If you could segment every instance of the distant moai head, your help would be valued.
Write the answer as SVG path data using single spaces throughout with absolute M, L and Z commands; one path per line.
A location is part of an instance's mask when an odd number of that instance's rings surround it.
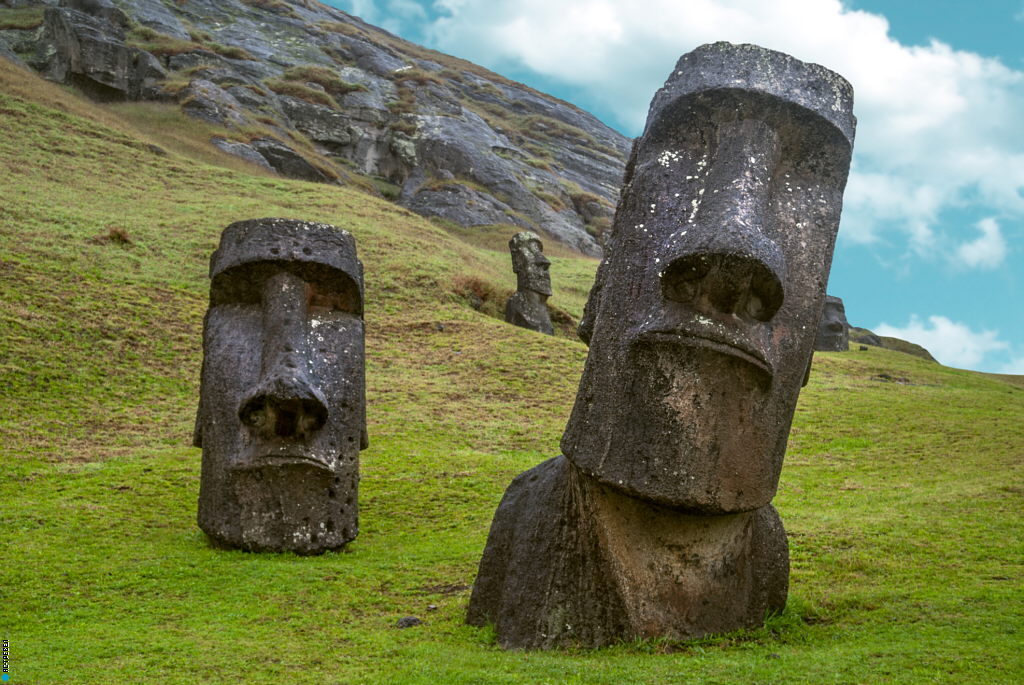
M 517 291 L 532 291 L 548 297 L 552 294 L 549 270 L 550 262 L 543 254 L 543 245 L 538 235 L 529 231 L 523 231 L 515 235 L 510 239 L 509 244 L 513 265 L 513 269 L 517 276 Z
M 846 351 L 849 346 L 849 325 L 845 313 L 844 303 L 840 297 L 826 296 L 824 307 L 817 333 L 814 349 L 818 351 Z
M 325 224 L 283 219 L 260 219 L 233 223 L 224 230 L 210 263 L 211 288 L 203 335 L 204 356 L 194 444 L 203 448 L 198 520 L 201 528 L 219 544 L 246 549 L 317 553 L 344 545 L 358 533 L 358 451 L 366 446 L 364 361 L 363 276 L 353 236 L 345 231 Z
M 645 131 L 634 144 L 611 237 L 581 323 L 580 335 L 591 347 L 570 421 L 562 441 L 563 453 L 584 472 L 631 495 L 693 512 L 718 513 L 752 510 L 768 503 L 774 495 L 797 397 L 809 363 L 825 293 L 854 137 L 851 87 L 842 77 L 820 66 L 755 46 L 715 43 L 685 54 L 652 102 Z

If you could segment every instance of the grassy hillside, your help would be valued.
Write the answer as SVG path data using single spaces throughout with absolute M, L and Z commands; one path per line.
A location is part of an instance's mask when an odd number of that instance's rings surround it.
M 356 191 L 266 177 L 205 151 L 201 160 L 183 154 L 201 147 L 178 122 L 178 136 L 157 133 L 151 117 L 94 105 L 5 65 L 0 70 L 0 550 L 0 637 L 10 641 L 11 684 L 23 683 L 691 682 L 696 683 L 1016 682 L 1021 680 L 1024 386 L 1014 380 L 955 370 L 886 350 L 819 354 L 798 409 L 777 503 L 789 531 L 793 564 L 789 608 L 761 630 L 686 643 L 642 642 L 593 651 L 509 654 L 495 648 L 492 632 L 461 624 L 493 510 L 513 475 L 556 453 L 587 349 L 569 337 L 550 338 L 507 326 L 491 316 L 514 285 L 501 227 L 470 239 Z M 262 215 L 332 222 L 355 233 L 367 276 L 367 360 L 370 448 L 362 453 L 361 535 L 346 551 L 313 558 L 213 550 L 194 524 L 200 452 L 189 445 L 197 391 L 208 258 L 224 225 Z M 554 304 L 578 318 L 596 263 L 553 249 Z M 467 304 L 470 291 L 489 295 L 482 314 Z M 426 623 L 401 631 L 394 623 L 406 614 Z

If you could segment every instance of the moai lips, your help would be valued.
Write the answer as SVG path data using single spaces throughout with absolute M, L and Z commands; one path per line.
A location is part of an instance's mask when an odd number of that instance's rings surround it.
M 509 242 L 514 272 L 517 276 L 517 290 L 506 304 L 505 317 L 506 322 L 528 329 L 552 335 L 553 329 L 546 301 L 552 293 L 549 272 L 550 261 L 544 256 L 542 243 L 538 235 L 532 232 L 524 231 L 515 235 Z
M 201 528 L 218 544 L 250 550 L 293 551 L 310 555 L 337 548 L 354 539 L 358 531 L 358 453 L 366 445 L 362 268 L 351 233 L 323 224 L 281 219 L 263 219 L 233 223 L 222 234 L 220 246 L 211 259 L 210 305 L 204 323 L 204 358 L 194 443 L 203 448 L 198 520 Z
M 496 512 L 470 602 L 467 623 L 495 623 L 499 644 L 507 648 L 591 647 L 639 637 L 686 638 L 760 625 L 767 613 L 784 608 L 788 586 L 788 545 L 780 519 L 772 504 L 797 398 L 806 374 L 823 303 L 853 143 L 852 89 L 845 80 L 824 68 L 755 46 L 715 43 L 685 54 L 653 101 L 644 135 L 635 142 L 610 240 L 581 322 L 580 335 L 591 346 L 574 407 L 561 444 L 563 453 L 514 479 Z

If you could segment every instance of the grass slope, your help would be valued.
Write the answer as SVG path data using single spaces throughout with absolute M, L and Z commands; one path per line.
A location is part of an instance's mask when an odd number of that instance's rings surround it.
M 587 351 L 579 342 L 521 331 L 471 309 L 460 294 L 470 282 L 494 294 L 491 313 L 514 284 L 501 234 L 465 240 L 394 206 L 351 190 L 287 181 L 153 150 L 154 138 L 111 108 L 101 109 L 30 75 L 5 67 L 0 75 L 0 410 L 0 637 L 10 641 L 10 682 L 480 683 L 1015 682 L 1021 679 L 1022 511 L 1024 444 L 1024 389 L 1017 380 L 953 370 L 887 350 L 820 354 L 798 408 L 777 503 L 789 531 L 793 566 L 789 607 L 760 630 L 680 644 L 650 640 L 592 651 L 505 653 L 495 647 L 492 632 L 462 625 L 469 590 L 495 506 L 512 476 L 555 453 Z M 327 221 L 354 232 L 367 273 L 367 372 L 371 447 L 362 454 L 361 535 L 346 551 L 313 558 L 238 553 L 210 548 L 194 524 L 200 454 L 188 445 L 196 400 L 208 258 L 224 225 L 238 219 L 275 215 Z M 554 252 L 552 303 L 579 317 L 595 262 Z M 393 624 L 405 614 L 425 619 L 420 627 L 400 631 Z

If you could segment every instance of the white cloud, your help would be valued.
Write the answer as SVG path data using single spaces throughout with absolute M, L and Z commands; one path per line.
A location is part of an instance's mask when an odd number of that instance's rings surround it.
M 343 2 L 331 2 L 327 3 L 340 7 L 349 13 L 360 18 L 369 23 L 374 23 L 379 20 L 378 12 L 375 0 L 347 0 Z
M 642 126 L 650 99 L 681 54 L 710 41 L 752 42 L 822 64 L 844 75 L 854 86 L 859 124 L 853 169 L 845 205 L 842 237 L 856 243 L 874 242 L 884 234 L 902 238 L 917 255 L 950 254 L 969 237 L 940 227 L 941 213 L 978 202 L 1009 217 L 1024 217 L 1024 126 L 1024 75 L 999 62 L 934 41 L 924 46 L 905 46 L 888 36 L 888 23 L 882 16 L 845 8 L 839 0 L 635 0 L 629 3 L 606 0 L 519 0 L 513 3 L 488 0 L 435 0 L 433 8 L 445 14 L 426 29 L 429 44 L 495 68 L 524 67 L 587 92 L 592 101 L 615 112 L 619 124 L 637 132 Z
M 977 229 L 981 232 L 981 236 L 973 241 L 962 244 L 956 251 L 957 260 L 968 268 L 992 269 L 1003 263 L 1007 253 L 1007 244 L 1001 232 L 999 225 L 994 218 L 986 218 L 976 224 Z
M 998 373 L 1018 375 L 1024 375 L 1024 356 L 1011 359 L 1009 362 L 998 368 Z
M 942 364 L 953 367 L 977 369 L 985 365 L 986 357 L 991 353 L 1009 350 L 1009 344 L 998 339 L 999 331 L 985 330 L 977 333 L 963 323 L 953 321 L 943 316 L 929 316 L 926 324 L 916 315 L 912 315 L 908 324 L 902 328 L 883 323 L 872 329 L 877 335 L 898 338 L 923 346 Z
M 427 18 L 426 11 L 420 3 L 415 0 L 335 0 L 327 3 L 339 7 L 345 11 L 362 19 L 368 23 L 378 26 L 394 33 L 399 33 L 412 22 L 424 22 Z

